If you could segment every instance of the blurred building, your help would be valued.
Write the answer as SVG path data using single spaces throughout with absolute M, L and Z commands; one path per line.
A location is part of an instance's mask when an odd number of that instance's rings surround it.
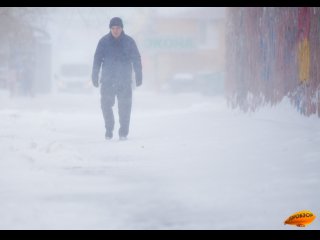
M 50 37 L 46 32 L 36 28 L 30 27 L 23 30 L 18 30 L 8 38 L 2 40 L 0 50 L 0 88 L 10 90 L 12 96 L 17 95 L 28 95 L 32 96 L 37 93 L 47 93 L 51 91 L 51 50 Z
M 163 11 L 155 11 L 145 26 L 146 31 L 140 44 L 143 51 L 143 56 L 144 77 L 146 79 L 146 84 L 152 84 L 157 89 L 170 82 L 177 74 L 181 76 L 193 76 L 202 72 L 224 72 L 224 48 L 225 50 L 224 29 L 225 25 L 224 8 L 194 8 L 185 8 L 184 11 L 169 12 Z
M 11 95 L 27 95 L 32 96 L 37 93 L 48 93 L 51 89 L 51 39 L 48 33 L 45 31 L 48 18 L 48 9 L 41 7 L 36 8 L 24 7 L 2 7 L 0 13 L 0 88 L 10 90 Z

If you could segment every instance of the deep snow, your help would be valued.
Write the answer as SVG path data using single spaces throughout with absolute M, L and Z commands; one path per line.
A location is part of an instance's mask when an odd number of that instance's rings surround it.
M 118 141 L 117 136 L 111 141 L 104 141 L 104 129 L 98 90 L 91 95 L 79 94 L 54 94 L 32 98 L 9 98 L 6 92 L 0 93 L 0 229 L 298 229 L 293 226 L 283 225 L 284 220 L 293 213 L 305 209 L 311 210 L 316 216 L 320 215 L 319 193 L 320 129 L 319 119 L 314 116 L 309 118 L 299 115 L 286 100 L 276 107 L 266 107 L 255 113 L 248 114 L 229 109 L 223 97 L 207 97 L 195 94 L 183 94 L 173 95 L 149 92 L 138 89 L 134 93 L 131 127 L 128 141 Z M 315 222 L 305 229 L 319 229 L 319 218 Z

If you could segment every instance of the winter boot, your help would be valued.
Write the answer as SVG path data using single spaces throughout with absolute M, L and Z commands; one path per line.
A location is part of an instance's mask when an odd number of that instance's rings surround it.
M 113 137 L 113 133 L 109 131 L 106 131 L 105 136 L 106 140 L 111 140 Z
M 119 140 L 122 141 L 128 140 L 127 139 L 127 137 L 125 136 L 119 136 Z

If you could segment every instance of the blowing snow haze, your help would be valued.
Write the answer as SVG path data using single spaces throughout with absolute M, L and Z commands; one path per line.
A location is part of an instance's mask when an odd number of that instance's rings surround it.
M 291 229 L 297 226 L 282 224 L 291 214 L 306 209 L 318 216 L 320 209 L 318 202 L 320 183 L 319 175 L 320 143 L 318 70 L 317 59 L 319 41 L 316 28 L 320 14 L 319 8 L 86 8 L 22 8 L 0 8 L 0 180 L 0 229 Z M 114 104 L 114 135 L 112 139 L 105 140 L 105 124 L 101 109 L 101 88 L 94 88 L 91 76 L 94 56 L 99 40 L 109 32 L 109 22 L 114 16 L 123 19 L 123 31 L 134 39 L 141 56 L 143 85 L 136 88 L 134 71 L 132 78 L 132 107 L 129 134 L 126 141 L 119 141 L 118 134 L 119 127 L 118 98 Z M 319 222 L 314 221 L 306 229 L 319 229 Z M 131 55 L 119 47 L 121 57 Z

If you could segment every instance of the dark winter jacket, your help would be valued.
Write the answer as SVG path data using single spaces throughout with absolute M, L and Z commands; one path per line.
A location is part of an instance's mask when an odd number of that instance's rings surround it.
M 117 84 L 124 86 L 131 86 L 132 76 L 132 65 L 135 73 L 135 77 L 137 85 L 141 85 L 142 81 L 142 74 L 141 57 L 135 42 L 131 37 L 127 35 L 123 32 L 121 34 L 117 39 L 112 36 L 111 32 L 106 35 L 100 39 L 94 57 L 93 67 L 92 74 L 92 79 L 93 83 L 99 83 L 99 78 L 100 66 L 101 68 L 101 74 L 100 81 L 103 85 L 110 86 Z

